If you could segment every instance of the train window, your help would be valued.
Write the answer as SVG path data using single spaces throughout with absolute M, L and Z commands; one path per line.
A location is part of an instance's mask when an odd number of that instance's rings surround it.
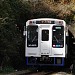
M 48 41 L 49 39 L 49 30 L 42 30 L 42 41 Z
M 32 26 L 27 26 L 27 47 L 38 47 L 38 26 L 30 25 Z
M 63 48 L 64 46 L 64 26 L 53 26 L 52 31 L 52 47 L 55 48 Z

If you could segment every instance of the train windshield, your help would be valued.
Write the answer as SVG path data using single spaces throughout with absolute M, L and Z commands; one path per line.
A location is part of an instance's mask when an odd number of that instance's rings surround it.
M 27 47 L 38 47 L 38 26 L 30 25 L 32 26 L 27 26 Z
M 63 48 L 64 46 L 64 26 L 53 26 L 52 31 L 52 47 L 55 48 Z
M 42 41 L 48 41 L 49 39 L 49 30 L 42 30 Z

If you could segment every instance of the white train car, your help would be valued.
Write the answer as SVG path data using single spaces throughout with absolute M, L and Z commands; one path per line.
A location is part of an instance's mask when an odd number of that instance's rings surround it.
M 27 21 L 26 24 L 26 29 L 25 33 L 26 37 L 25 46 L 25 54 L 27 65 L 50 65 L 59 66 L 63 66 L 64 64 L 64 58 L 66 57 L 67 53 L 67 47 L 66 40 L 66 36 L 68 36 L 68 31 L 66 29 L 66 24 L 64 20 L 57 19 L 47 18 L 41 18 L 39 19 L 32 19 Z

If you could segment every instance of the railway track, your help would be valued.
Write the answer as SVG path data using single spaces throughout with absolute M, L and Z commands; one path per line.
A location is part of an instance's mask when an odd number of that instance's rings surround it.
M 21 74 L 24 75 L 72 75 L 72 74 L 64 72 L 35 72 L 37 73 L 33 73 Z
M 58 71 L 58 72 L 57 71 L 55 72 L 55 71 L 41 71 L 41 72 L 36 72 L 36 71 L 27 71 L 27 70 L 23 70 L 23 71 L 17 71 L 18 72 L 10 73 L 10 74 L 5 74 L 5 75 L 73 75 L 71 73 L 65 72 L 64 71 Z M 0 75 L 2 75 L 1 73 Z M 4 74 L 3 74 L 4 75 Z
M 55 68 L 51 70 L 51 68 L 46 68 L 46 67 L 43 69 L 40 67 L 41 70 L 38 69 L 38 72 L 37 69 L 34 68 L 34 69 L 32 68 L 27 70 L 17 71 L 13 73 L 10 73 L 10 74 L 5 74 L 5 75 L 72 75 L 71 71 L 68 69 L 67 68 L 64 68 L 64 69 L 61 68 L 61 69 Z M 61 69 L 62 69 L 62 70 Z M 1 75 L 1 74 L 0 74 Z
M 19 75 L 72 75 L 72 73 L 65 71 L 38 71 L 40 72 L 35 71 L 32 71 L 22 74 Z

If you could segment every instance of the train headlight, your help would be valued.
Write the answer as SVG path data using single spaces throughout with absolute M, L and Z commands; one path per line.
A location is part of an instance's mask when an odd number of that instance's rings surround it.
M 32 21 L 29 21 L 29 24 L 32 24 Z
M 64 21 L 59 21 L 59 25 L 60 23 L 62 26 L 63 22 Z

